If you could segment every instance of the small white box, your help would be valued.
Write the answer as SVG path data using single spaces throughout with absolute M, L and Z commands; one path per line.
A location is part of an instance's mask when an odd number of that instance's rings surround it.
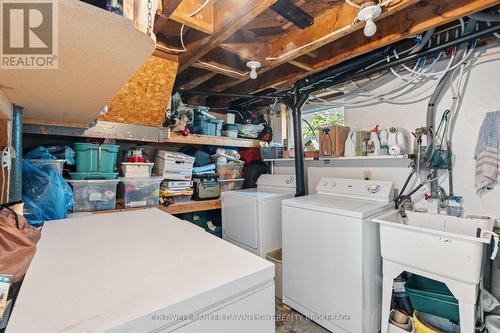
M 151 172 L 154 165 L 154 163 L 140 163 L 122 162 L 121 164 L 124 177 L 127 178 L 147 178 L 151 176 Z
M 177 152 L 165 151 L 159 151 L 156 160 L 154 167 L 154 174 L 163 177 L 164 179 L 177 180 L 191 180 L 192 176 L 192 171 L 195 158 L 182 153 Z
M 226 113 L 225 116 L 225 121 L 224 119 L 225 124 L 234 124 L 235 122 L 235 114 L 233 113 Z

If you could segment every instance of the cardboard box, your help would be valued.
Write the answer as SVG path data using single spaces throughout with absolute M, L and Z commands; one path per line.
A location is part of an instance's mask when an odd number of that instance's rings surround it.
M 320 140 L 320 148 L 319 157 L 337 157 L 344 156 L 345 142 L 347 138 L 350 128 L 343 126 L 331 126 L 329 127 L 321 128 L 319 140 Z

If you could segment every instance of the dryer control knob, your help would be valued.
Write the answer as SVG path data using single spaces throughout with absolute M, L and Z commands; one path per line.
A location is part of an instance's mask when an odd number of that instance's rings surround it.
M 368 192 L 373 193 L 377 193 L 381 188 L 381 186 L 377 184 L 370 184 L 368 187 Z

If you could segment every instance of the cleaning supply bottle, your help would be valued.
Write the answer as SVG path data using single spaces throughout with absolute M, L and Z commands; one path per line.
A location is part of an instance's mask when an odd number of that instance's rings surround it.
M 348 157 L 352 157 L 356 156 L 356 146 L 354 137 L 358 130 L 356 127 L 352 127 L 349 132 L 344 146 L 345 147 L 344 152 L 344 156 Z
M 379 130 L 379 126 L 377 124 L 372 130 L 370 134 L 370 138 L 367 145 L 367 155 L 370 156 L 380 156 L 381 154 L 381 146 L 380 141 L 378 135 Z
M 388 140 L 389 134 L 386 128 L 385 128 L 381 130 L 379 134 L 380 138 L 381 154 L 382 155 L 389 155 L 389 138 Z

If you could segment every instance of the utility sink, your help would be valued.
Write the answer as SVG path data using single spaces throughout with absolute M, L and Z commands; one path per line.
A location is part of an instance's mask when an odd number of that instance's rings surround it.
M 491 242 L 491 233 L 495 221 L 491 219 L 477 219 L 461 218 L 445 215 L 411 212 L 407 212 L 407 217 L 403 219 L 399 211 L 395 210 L 373 219 L 373 221 L 380 224 L 381 255 L 386 260 L 433 274 L 471 284 L 479 283 L 486 245 Z

